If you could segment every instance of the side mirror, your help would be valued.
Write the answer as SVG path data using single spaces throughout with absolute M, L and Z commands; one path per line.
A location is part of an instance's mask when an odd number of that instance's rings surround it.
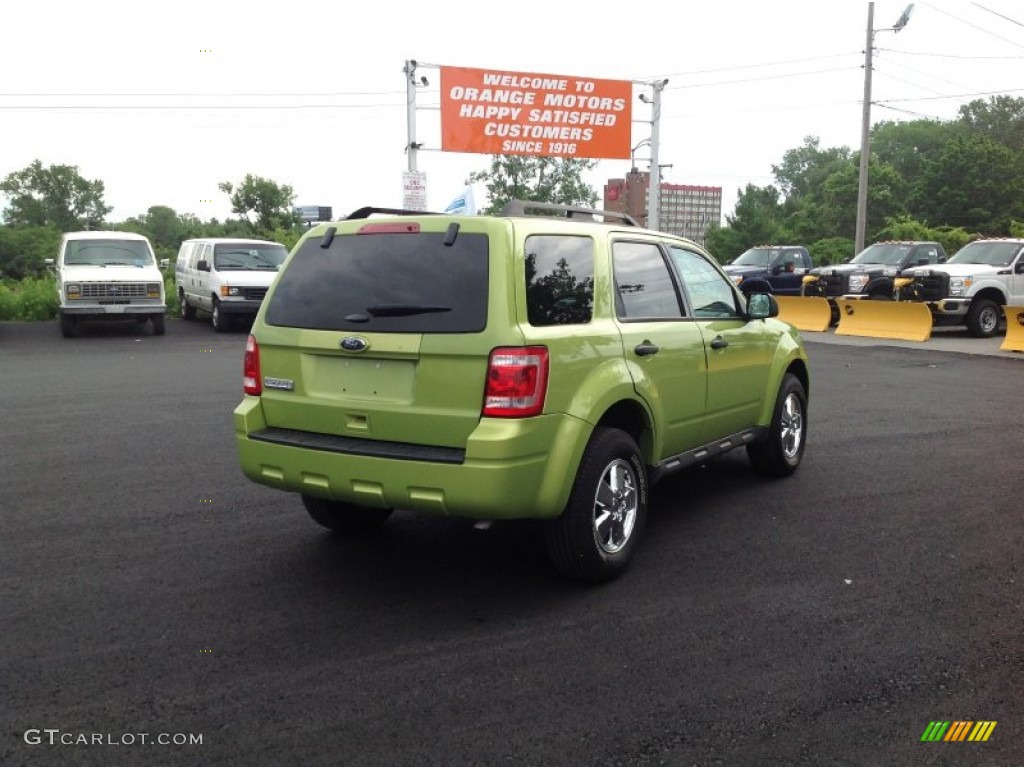
M 771 274 L 776 275 L 780 274 L 783 270 L 783 265 L 777 263 L 771 267 Z
M 196 265 L 196 269 L 199 271 L 205 271 L 210 272 L 210 267 L 209 263 L 205 260 L 199 260 Z
M 159 264 L 160 268 L 165 269 L 169 266 L 169 259 L 166 258 L 159 260 Z
M 920 266 L 926 265 L 930 263 L 928 257 L 922 257 L 917 260 L 917 265 Z
M 1015 274 L 1024 274 L 1024 258 L 1021 258 L 1017 263 L 1015 269 Z
M 44 261 L 45 266 L 51 268 L 55 267 L 55 260 L 51 258 L 46 258 Z
M 762 293 L 754 293 L 749 296 L 747 302 L 747 315 L 748 319 L 753 320 L 763 319 L 771 317 L 776 317 L 779 313 L 779 308 L 776 299 L 772 294 Z

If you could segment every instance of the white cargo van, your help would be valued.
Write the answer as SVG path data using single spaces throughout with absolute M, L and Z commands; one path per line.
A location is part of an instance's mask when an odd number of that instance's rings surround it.
M 149 240 L 144 236 L 135 233 L 115 231 L 84 231 L 64 233 L 56 259 L 47 259 L 46 264 L 55 271 L 59 304 L 58 312 L 62 334 L 66 337 L 78 336 L 80 322 L 92 320 L 133 320 L 139 323 L 151 322 L 154 335 L 164 335 L 166 307 L 163 278 Z
M 224 238 L 188 239 L 181 244 L 175 267 L 175 283 L 182 319 L 194 320 L 198 309 L 210 314 L 214 328 L 218 331 L 228 330 L 234 318 L 243 318 L 251 322 L 288 252 L 285 246 L 276 242 L 254 239 Z

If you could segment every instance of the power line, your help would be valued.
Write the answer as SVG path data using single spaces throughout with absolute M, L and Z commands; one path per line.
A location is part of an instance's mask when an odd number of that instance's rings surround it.
M 705 87 L 733 85 L 752 82 L 759 82 L 822 74 L 837 72 L 846 72 L 851 71 L 852 67 L 843 67 L 805 72 L 732 80 L 671 86 L 666 87 L 665 90 L 686 90 Z
M 1024 27 L 1024 23 L 1016 20 L 983 6 L 976 2 L 972 2 L 972 4 L 981 9 L 990 13 L 1020 26 Z
M 909 56 L 920 56 L 938 58 L 946 58 L 964 60 L 1019 60 L 1024 59 L 1024 56 L 968 56 L 956 54 L 948 54 L 929 52 L 923 52 L 907 51 L 885 48 L 876 48 L 877 51 Z
M 67 104 L 47 105 L 30 105 L 22 104 L 6 105 L 0 104 L 0 111 L 7 110 L 29 111 L 36 110 L 78 110 L 91 111 L 128 110 L 218 110 L 222 111 L 241 110 L 280 110 L 303 109 L 395 109 L 404 108 L 404 104 L 291 104 L 269 105 L 153 105 L 111 105 L 107 104 L 71 105 Z
M 1019 92 L 1024 92 L 1024 88 L 1018 88 L 1016 89 L 1007 89 L 995 91 L 971 93 L 952 94 L 944 96 L 886 99 L 887 102 L 901 102 L 924 101 L 973 97 L 1000 95 Z
M 924 3 L 929 7 L 959 22 L 1017 47 L 1024 49 L 1024 45 L 1021 44 L 990 31 L 965 20 L 939 8 L 929 3 Z
M 0 93 L 0 97 L 11 98 L 18 97 L 35 98 L 58 97 L 109 98 L 127 97 L 184 98 L 204 97 L 209 98 L 260 98 L 269 97 L 320 98 L 362 96 L 405 96 L 406 91 L 396 91 L 364 92 L 323 92 L 301 93 L 292 92 L 272 93 L 234 92 L 222 93 L 202 92 L 180 93 L 159 93 L 155 92 L 139 93 L 120 93 L 116 92 L 100 93 L 62 93 L 50 92 L 30 93 L 20 92 Z
M 650 80 L 664 78 L 688 77 L 693 75 L 708 74 L 746 69 L 759 68 L 805 62 L 859 55 L 859 51 L 807 57 L 754 64 L 740 65 L 679 73 L 672 73 L 637 79 L 642 80 Z

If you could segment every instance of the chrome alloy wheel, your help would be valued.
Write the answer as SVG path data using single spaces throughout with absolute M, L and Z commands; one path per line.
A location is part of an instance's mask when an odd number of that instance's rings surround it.
M 784 402 L 780 422 L 780 437 L 782 450 L 786 459 L 791 460 L 798 455 L 803 439 L 804 424 L 801 400 L 796 393 L 790 392 Z
M 989 335 L 994 333 L 998 326 L 1000 318 L 999 310 L 993 306 L 986 306 L 979 315 L 979 326 L 984 334 Z
M 616 459 L 605 468 L 595 496 L 593 515 L 593 530 L 596 543 L 604 552 L 612 554 L 621 550 L 628 542 L 636 521 L 639 502 L 637 490 L 637 478 L 633 468 L 626 460 Z

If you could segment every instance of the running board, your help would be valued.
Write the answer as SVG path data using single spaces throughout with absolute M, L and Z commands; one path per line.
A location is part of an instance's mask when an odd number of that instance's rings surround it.
M 734 434 L 697 448 L 668 458 L 648 469 L 650 483 L 654 484 L 666 476 L 688 467 L 705 463 L 709 459 L 723 454 L 735 448 L 760 441 L 767 438 L 768 431 L 767 427 L 754 427 Z

